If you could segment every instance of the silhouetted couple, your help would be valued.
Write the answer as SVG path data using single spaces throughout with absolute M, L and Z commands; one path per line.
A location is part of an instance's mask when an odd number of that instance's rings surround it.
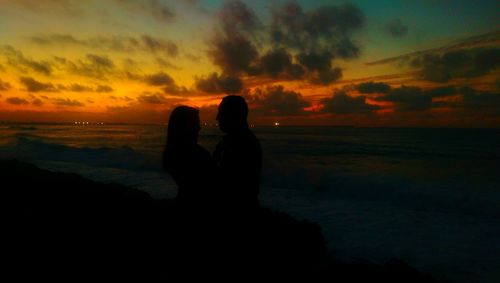
M 178 189 L 177 199 L 182 206 L 208 210 L 228 209 L 227 213 L 240 212 L 248 212 L 258 207 L 258 198 L 261 174 L 262 160 L 261 147 L 256 137 L 250 130 L 247 123 L 248 107 L 243 97 L 234 95 L 230 95 L 223 98 L 219 106 L 217 117 L 220 130 L 226 134 L 218 144 L 212 156 L 206 149 L 198 145 L 198 135 L 201 128 L 198 109 L 186 106 L 179 106 L 172 111 L 168 125 L 167 140 L 163 156 L 163 163 L 166 170 L 176 182 Z
M 172 176 L 178 187 L 177 201 L 180 214 L 174 218 L 174 229 L 169 230 L 168 236 L 173 244 L 166 252 L 172 260 L 168 265 L 182 274 L 211 274 L 218 278 L 225 274 L 275 274 L 281 277 L 285 274 L 294 274 L 293 271 L 307 270 L 307 266 L 316 260 L 324 249 L 323 239 L 318 227 L 266 209 L 259 206 L 258 200 L 262 163 L 262 154 L 259 142 L 247 124 L 248 107 L 243 97 L 231 95 L 223 98 L 219 106 L 217 117 L 220 130 L 226 133 L 212 155 L 197 143 L 200 129 L 199 111 L 193 107 L 181 106 L 174 109 L 169 120 L 167 138 L 163 159 L 165 169 Z

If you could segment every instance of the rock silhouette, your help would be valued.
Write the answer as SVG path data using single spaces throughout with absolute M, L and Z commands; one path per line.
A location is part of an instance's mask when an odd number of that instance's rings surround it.
M 0 177 L 2 181 L 2 202 L 8 213 L 7 222 L 3 225 L 6 245 L 4 269 L 18 281 L 50 280 L 55 281 L 96 280 L 151 282 L 165 281 L 181 277 L 187 280 L 196 278 L 242 280 L 250 278 L 301 278 L 310 282 L 324 278 L 330 281 L 351 282 L 355 279 L 372 281 L 379 277 L 384 282 L 434 282 L 430 277 L 417 271 L 401 261 L 393 261 L 383 266 L 367 263 L 345 263 L 333 260 L 325 255 L 325 244 L 319 225 L 305 220 L 297 220 L 283 213 L 276 212 L 261 207 L 253 218 L 246 219 L 226 218 L 219 216 L 185 214 L 174 200 L 154 200 L 146 193 L 123 185 L 98 183 L 71 173 L 58 173 L 38 168 L 32 164 L 11 160 L 0 160 Z

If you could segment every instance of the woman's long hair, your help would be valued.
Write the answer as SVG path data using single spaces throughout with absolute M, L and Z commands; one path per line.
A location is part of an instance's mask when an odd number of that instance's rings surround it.
M 199 120 L 199 110 L 195 108 L 187 106 L 178 106 L 171 112 L 167 130 L 167 139 L 163 154 L 163 165 L 166 171 L 170 172 L 172 167 L 176 161 L 176 156 L 182 155 L 182 149 L 191 147 L 197 144 L 198 133 L 200 129 Z

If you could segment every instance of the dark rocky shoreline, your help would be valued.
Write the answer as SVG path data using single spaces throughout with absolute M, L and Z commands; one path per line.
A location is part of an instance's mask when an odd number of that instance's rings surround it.
M 338 261 L 326 255 L 326 247 L 319 225 L 305 220 L 297 220 L 285 214 L 261 208 L 250 216 L 235 215 L 230 211 L 214 214 L 207 211 L 188 209 L 171 200 L 155 200 L 145 192 L 117 184 L 105 184 L 92 181 L 71 173 L 59 173 L 41 169 L 31 164 L 12 160 L 0 160 L 0 177 L 2 181 L 2 202 L 8 213 L 5 229 L 6 239 L 6 270 L 18 281 L 37 280 L 66 281 L 97 280 L 146 282 L 167 281 L 173 278 L 193 279 L 198 278 L 225 279 L 235 281 L 269 278 L 308 280 L 306 282 L 437 282 L 428 275 L 420 272 L 395 258 L 382 266 L 364 261 L 346 262 Z

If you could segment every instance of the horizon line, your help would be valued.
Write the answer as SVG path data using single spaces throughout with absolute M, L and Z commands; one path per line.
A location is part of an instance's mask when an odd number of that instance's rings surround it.
M 500 129 L 500 127 L 476 126 L 466 126 L 462 127 L 458 126 L 388 126 L 368 126 L 346 125 L 335 125 L 313 124 L 306 125 L 294 124 L 281 124 L 278 126 L 271 124 L 251 124 L 250 128 L 257 127 L 279 128 L 294 127 L 321 127 L 344 128 L 369 128 L 392 129 L 390 128 L 399 129 Z M 75 124 L 75 122 L 16 122 L 0 121 L 0 125 L 63 125 L 86 126 L 102 126 L 111 125 L 134 126 L 165 126 L 169 123 L 133 123 L 111 122 L 105 122 L 101 121 L 97 122 L 85 121 L 77 121 L 81 123 L 84 122 L 88 124 Z M 202 128 L 209 128 L 218 127 L 216 123 L 202 123 Z

